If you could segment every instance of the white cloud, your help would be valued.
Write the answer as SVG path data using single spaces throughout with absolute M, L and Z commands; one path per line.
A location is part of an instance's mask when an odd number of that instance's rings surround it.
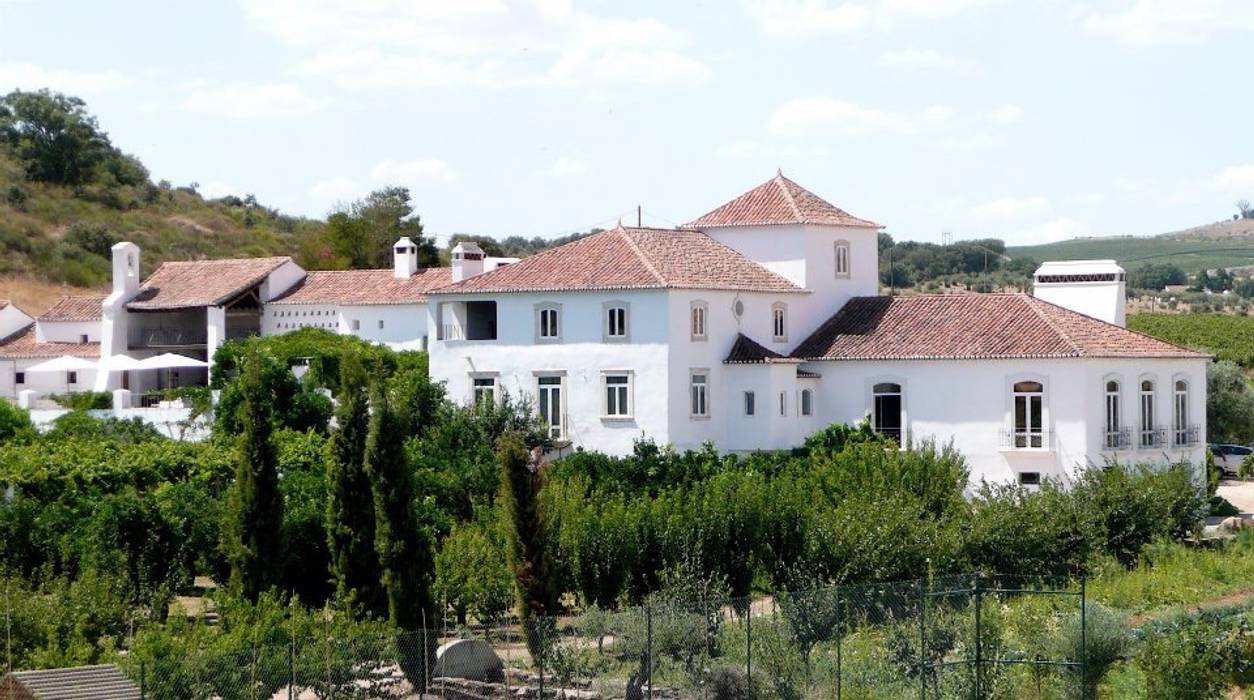
M 741 0 L 741 8 L 765 33 L 784 36 L 806 36 L 830 34 L 848 34 L 871 26 L 886 27 L 904 20 L 931 20 L 955 16 L 981 5 L 988 4 L 990 0 L 862 0 Z
M 557 177 L 561 177 L 578 175 L 587 171 L 588 167 L 587 163 L 579 159 L 568 157 L 559 157 L 548 170 L 548 174 Z
M 892 111 L 866 107 L 853 102 L 826 97 L 799 98 L 788 102 L 772 113 L 768 120 L 769 129 L 778 134 L 798 135 L 813 132 L 827 132 L 845 135 L 879 134 L 914 135 L 938 128 L 952 121 L 955 115 L 954 110 L 946 105 L 934 105 L 918 110 Z
M 1231 197 L 1254 198 L 1254 162 L 1227 166 L 1210 175 L 1181 182 L 1176 187 L 1169 199 L 1174 203 L 1193 202 L 1213 199 L 1217 197 Z
M 310 197 L 324 204 L 347 201 L 356 198 L 364 189 L 353 180 L 343 177 L 336 177 L 313 184 L 309 191 Z
M 696 81 L 709 76 L 707 67 L 687 52 L 691 42 L 687 34 L 657 19 L 608 17 L 575 8 L 566 0 L 464 0 L 456 3 L 410 2 L 403 0 L 245 0 L 245 16 L 252 22 L 302 52 L 297 72 L 330 79 L 345 88 L 420 88 L 451 85 L 464 86 L 588 85 Z
M 957 74 L 970 74 L 978 67 L 973 60 L 942 53 L 934 50 L 924 50 L 909 48 L 901 50 L 885 51 L 880 54 L 879 61 L 883 64 L 912 71 L 929 72 L 939 72 Z
M 257 119 L 299 116 L 318 111 L 326 106 L 326 100 L 315 98 L 308 95 L 298 86 L 290 84 L 267 83 L 263 84 L 232 84 L 197 89 L 183 100 L 181 106 L 186 110 L 237 119 Z
M 970 213 L 974 216 L 985 219 L 1020 219 L 1039 215 L 1049 211 L 1051 207 L 1049 200 L 1045 196 L 1035 195 L 1017 198 L 1011 197 L 992 200 L 973 206 Z
M 447 183 L 456 180 L 457 174 L 448 163 L 436 158 L 419 158 L 406 161 L 383 160 L 371 169 L 370 178 L 374 181 L 380 183 L 415 184 Z
M 1003 126 L 1007 126 L 1016 123 L 1021 120 L 1025 113 L 1021 107 L 1012 104 L 1008 104 L 1000 107 L 993 111 L 990 116 L 991 120 L 996 124 Z
M 1090 12 L 1083 16 L 1082 24 L 1086 31 L 1096 36 L 1108 37 L 1122 43 L 1134 45 L 1150 45 L 1199 42 L 1224 31 L 1254 31 L 1254 4 L 1247 0 L 1136 0 L 1121 9 L 1109 12 Z
M 94 94 L 107 92 L 131 86 L 136 82 L 134 78 L 117 71 L 84 71 L 46 68 L 35 64 L 23 62 L 0 63 L 0 93 L 8 92 L 11 87 L 28 90 L 47 88 L 73 95 Z

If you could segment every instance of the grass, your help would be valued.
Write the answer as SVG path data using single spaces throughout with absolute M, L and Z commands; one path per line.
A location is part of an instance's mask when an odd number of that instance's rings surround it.
M 1219 314 L 1190 313 L 1186 314 L 1151 313 L 1130 314 L 1127 322 L 1128 328 L 1148 334 L 1166 341 L 1214 354 L 1219 359 L 1232 361 L 1247 367 L 1254 367 L 1254 317 Z
M 1039 245 L 1009 247 L 1006 253 L 1012 257 L 1031 257 L 1037 260 L 1114 259 L 1126 268 L 1131 269 L 1148 262 L 1176 264 L 1191 274 L 1204 268 L 1235 267 L 1254 264 L 1254 236 L 1245 235 L 1225 237 L 1215 237 L 1173 234 L 1161 236 L 1141 237 L 1130 236 L 1071 240 Z
M 1129 572 L 1112 563 L 1095 573 L 1089 583 L 1089 595 L 1095 600 L 1143 619 L 1168 614 L 1186 606 L 1192 606 L 1241 593 L 1254 593 L 1254 533 L 1247 531 L 1232 543 L 1221 549 L 1198 549 L 1172 543 L 1158 543 L 1147 548 L 1142 566 Z

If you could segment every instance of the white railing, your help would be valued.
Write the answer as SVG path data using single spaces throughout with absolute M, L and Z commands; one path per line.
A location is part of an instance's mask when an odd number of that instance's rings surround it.
M 1052 436 L 1050 431 L 1042 429 L 1002 429 L 999 433 L 999 441 L 1000 449 L 1004 451 L 1047 451 L 1052 449 Z

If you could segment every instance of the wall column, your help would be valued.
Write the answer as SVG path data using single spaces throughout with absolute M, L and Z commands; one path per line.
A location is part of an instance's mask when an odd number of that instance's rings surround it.
M 207 333 L 206 338 L 206 357 L 211 373 L 216 351 L 226 340 L 226 315 L 224 307 L 216 306 L 208 306 L 206 310 Z

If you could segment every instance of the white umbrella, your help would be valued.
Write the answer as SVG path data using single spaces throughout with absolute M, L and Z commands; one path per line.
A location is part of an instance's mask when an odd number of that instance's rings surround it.
M 166 353 L 138 361 L 136 369 L 165 369 L 188 368 L 207 368 L 209 363 L 194 358 L 172 353 Z
M 49 372 L 67 372 L 97 369 L 97 362 L 84 358 L 66 355 L 30 366 L 23 371 L 36 373 Z
M 99 369 L 108 372 L 119 372 L 143 369 L 142 361 L 128 355 L 122 354 L 110 356 L 101 360 L 99 364 Z

